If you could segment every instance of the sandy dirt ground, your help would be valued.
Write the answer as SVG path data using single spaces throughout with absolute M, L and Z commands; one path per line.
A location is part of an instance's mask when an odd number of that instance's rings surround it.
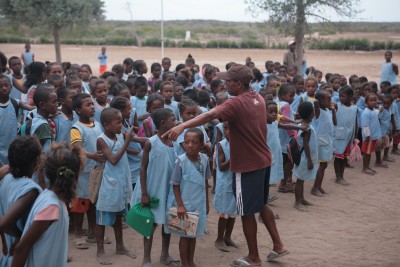
M 313 66 L 323 72 L 339 73 L 348 77 L 353 74 L 363 75 L 372 80 L 379 81 L 380 71 L 380 67 L 384 60 L 384 51 L 368 52 L 336 51 L 314 50 L 306 51 L 308 66 Z M 265 70 L 264 64 L 266 60 L 270 60 L 282 62 L 284 50 L 259 50 L 253 49 L 249 50 L 235 49 L 205 49 L 183 48 L 166 48 L 164 54 L 172 59 L 172 69 L 178 64 L 183 62 L 190 52 L 195 59 L 197 64 L 201 65 L 207 63 L 214 65 L 224 70 L 225 64 L 231 61 L 240 63 L 244 62 L 246 57 L 250 56 L 257 66 L 261 71 Z M 108 65 L 110 70 L 113 64 L 122 63 L 125 57 L 130 57 L 135 60 L 142 59 L 146 61 L 149 69 L 148 77 L 150 74 L 150 65 L 154 62 L 161 62 L 161 48 L 137 47 L 108 46 L 109 60 Z M 86 63 L 92 66 L 93 74 L 97 76 L 99 63 L 97 57 L 101 47 L 97 46 L 88 46 L 62 45 L 62 60 L 74 63 L 82 64 Z M 35 54 L 35 59 L 39 61 L 55 61 L 54 45 L 40 45 L 32 44 L 32 50 Z M 0 51 L 4 52 L 8 57 L 15 55 L 19 56 L 25 47 L 21 44 L 0 44 Z M 394 62 L 400 54 L 399 52 L 394 52 Z
M 379 174 L 373 177 L 361 173 L 361 163 L 357 163 L 354 169 L 346 169 L 345 178 L 351 183 L 350 187 L 334 184 L 334 175 L 332 163 L 329 164 L 324 181 L 325 189 L 329 194 L 322 198 L 310 195 L 311 182 L 305 183 L 305 197 L 314 204 L 307 212 L 299 212 L 293 208 L 294 195 L 289 193 L 277 193 L 277 187 L 271 187 L 270 193 L 280 198 L 271 204 L 271 209 L 280 216 L 277 224 L 282 240 L 291 253 L 273 263 L 263 263 L 263 266 L 399 266 L 400 258 L 400 176 L 396 167 L 400 161 L 400 156 L 394 156 L 397 162 L 390 164 L 390 169 L 378 169 Z M 325 72 L 338 72 L 347 76 L 355 73 L 378 81 L 380 64 L 383 60 L 383 52 L 364 53 L 356 52 L 307 51 L 308 63 Z M 228 253 L 218 251 L 214 246 L 217 230 L 218 216 L 212 208 L 207 220 L 208 235 L 198 239 L 195 255 L 195 263 L 200 267 L 229 266 L 230 261 L 246 254 L 247 249 L 239 218 L 237 222 L 232 237 L 241 247 Z M 183 61 L 190 51 L 200 65 L 207 62 L 222 68 L 227 61 L 243 62 L 246 56 L 251 56 L 261 71 L 266 59 L 281 61 L 284 51 L 248 50 L 165 49 L 165 55 L 172 58 L 173 66 Z M 133 260 L 123 256 L 114 255 L 115 241 L 112 228 L 107 228 L 106 233 L 114 243 L 105 247 L 115 266 L 140 266 L 143 255 L 142 237 L 130 228 L 124 230 L 124 238 L 126 246 L 137 254 L 138 258 Z M 110 65 L 120 62 L 126 57 L 145 60 L 149 65 L 161 58 L 160 50 L 152 48 L 120 47 L 108 47 L 110 58 Z M 76 63 L 90 63 L 97 74 L 97 57 L 100 47 L 73 46 L 62 46 L 63 59 Z M 96 261 L 96 244 L 90 244 L 89 250 L 78 250 L 72 245 L 73 235 L 69 235 L 69 253 L 74 259 L 68 266 L 73 267 L 88 267 L 99 266 Z M 260 254 L 264 261 L 272 247 L 272 242 L 264 225 L 258 222 L 258 242 Z M 54 48 L 49 45 L 32 45 L 37 60 L 54 60 Z M 160 228 L 155 233 L 152 256 L 155 267 L 165 266 L 158 263 L 161 247 Z M 24 45 L 7 45 L 1 44 L 0 49 L 8 56 L 19 55 Z M 179 257 L 178 244 L 179 239 L 173 235 L 170 251 L 174 257 Z M 400 56 L 396 51 L 393 58 Z

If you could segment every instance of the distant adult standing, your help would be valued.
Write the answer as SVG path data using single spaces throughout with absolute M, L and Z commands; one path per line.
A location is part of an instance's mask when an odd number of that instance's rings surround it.
M 286 52 L 285 53 L 283 59 L 283 65 L 287 68 L 292 67 L 290 66 L 296 65 L 297 59 L 297 55 L 295 51 L 296 47 L 296 42 L 292 40 L 288 42 L 288 46 L 289 50 Z
M 21 53 L 21 58 L 23 62 L 24 66 L 27 66 L 33 62 L 34 62 L 34 54 L 31 50 L 31 46 L 30 43 L 26 43 L 25 46 L 25 51 Z
M 384 55 L 385 59 L 386 62 L 382 64 L 381 71 L 381 82 L 388 81 L 393 85 L 397 84 L 397 81 L 396 76 L 397 76 L 399 72 L 398 65 L 394 63 L 391 61 L 392 57 L 392 52 L 390 51 L 386 51 Z
M 106 47 L 102 47 L 101 49 L 101 53 L 99 53 L 98 58 L 100 62 L 100 66 L 99 71 L 101 76 L 104 72 L 108 71 L 107 70 L 107 67 L 108 53 L 106 53 Z
M 213 109 L 181 124 L 171 129 L 163 135 L 175 140 L 187 128 L 191 128 L 202 125 L 214 119 L 218 118 L 228 122 L 230 134 L 230 169 L 234 174 L 232 178 L 237 204 L 237 209 L 242 221 L 243 230 L 248 246 L 249 254 L 234 261 L 232 266 L 260 266 L 262 262 L 259 256 L 257 242 L 257 222 L 254 214 L 259 213 L 273 241 L 273 251 L 267 256 L 268 261 L 287 254 L 288 252 L 283 245 L 276 226 L 273 213 L 267 204 L 268 198 L 271 155 L 267 145 L 266 110 L 264 99 L 250 87 L 250 82 L 254 78 L 252 70 L 247 66 L 239 64 L 233 64 L 227 72 L 220 72 L 216 74 L 218 78 L 226 81 L 226 86 L 230 95 L 235 96 Z

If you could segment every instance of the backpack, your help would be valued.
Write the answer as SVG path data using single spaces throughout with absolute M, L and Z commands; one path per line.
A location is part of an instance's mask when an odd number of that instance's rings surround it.
M 304 149 L 305 148 L 300 148 L 300 143 L 299 145 L 297 134 L 291 137 L 289 142 L 287 145 L 288 156 L 292 164 L 296 164 L 297 166 L 300 164 L 301 160 L 301 155 Z
M 137 134 L 137 136 L 142 137 L 146 137 L 145 128 L 144 130 L 144 125 L 142 125 L 139 130 Z M 153 129 L 153 122 L 150 116 L 146 119 L 147 121 L 151 132 L 153 131 L 152 127 Z
M 32 124 L 32 120 L 26 120 L 21 126 L 19 129 L 17 134 L 20 136 L 29 136 L 31 131 Z
M 18 103 L 14 98 L 10 98 L 11 103 L 13 106 L 15 110 L 16 117 L 18 120 L 19 111 L 19 107 Z

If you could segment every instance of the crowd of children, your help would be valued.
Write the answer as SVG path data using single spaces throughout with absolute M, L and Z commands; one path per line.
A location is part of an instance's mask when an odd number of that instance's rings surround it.
M 188 121 L 233 97 L 227 93 L 225 82 L 217 78 L 218 68 L 209 64 L 199 67 L 191 55 L 171 72 L 171 59 L 165 58 L 151 65 L 151 77 L 146 80 L 147 66 L 144 61 L 127 58 L 107 71 L 107 55 L 105 47 L 99 55 L 101 77 L 94 76 L 90 66 L 67 63 L 44 63 L 35 61 L 28 45 L 22 59 L 26 65 L 23 72 L 21 59 L 14 56 L 8 60 L 0 51 L 0 136 L 0 230 L 3 247 L 0 266 L 67 266 L 68 230 L 75 233 L 74 246 L 78 249 L 88 249 L 88 242 L 97 243 L 97 261 L 105 266 L 111 264 L 103 245 L 112 241 L 104 235 L 106 225 L 115 228 L 116 253 L 136 258 L 134 254 L 125 248 L 122 230 L 125 216 L 130 207 L 138 203 L 149 207 L 151 197 L 159 198 L 159 205 L 151 208 L 154 218 L 154 229 L 160 224 L 162 236 L 162 247 L 160 262 L 170 266 L 195 266 L 194 259 L 196 239 L 206 233 L 206 220 L 210 202 L 219 215 L 217 235 L 215 245 L 221 251 L 228 252 L 237 245 L 231 238 L 238 211 L 233 189 L 233 174 L 230 169 L 230 137 L 228 123 L 216 119 L 196 128 L 187 129 L 174 142 L 163 135 L 178 123 Z M 345 167 L 351 167 L 360 147 L 363 157 L 362 172 L 369 175 L 378 174 L 374 167 L 387 168 L 389 163 L 396 160 L 388 155 L 400 155 L 400 87 L 395 84 L 398 67 L 391 62 L 392 53 L 387 50 L 382 72 L 383 79 L 378 89 L 377 83 L 355 75 L 347 78 L 340 74 L 325 73 L 325 83 L 322 72 L 311 68 L 307 69 L 305 76 L 297 74 L 297 67 L 266 61 L 264 74 L 249 59 L 246 65 L 253 70 L 254 78 L 250 85 L 265 99 L 267 118 L 265 125 L 268 135 L 266 142 L 272 154 L 272 162 L 269 185 L 278 184 L 278 192 L 294 192 L 294 208 L 306 212 L 312 204 L 305 199 L 304 182 L 308 180 L 315 181 L 310 194 L 321 196 L 327 194 L 322 185 L 327 165 L 333 159 L 337 184 L 350 185 L 344 178 Z M 188 212 L 199 212 L 199 221 L 195 237 L 179 234 L 180 262 L 169 254 L 171 233 L 177 234 L 166 225 L 170 207 L 176 207 L 179 218 L 185 218 Z M 104 166 L 97 202 L 93 203 L 89 198 L 89 179 L 92 168 Z M 151 252 L 153 240 L 152 236 L 143 238 L 144 254 L 142 266 L 151 267 Z M 371 166 L 371 155 L 376 152 L 376 163 Z M 213 202 L 207 192 L 212 182 Z M 52 250 L 48 257 L 41 257 L 50 246 Z M 83 226 L 85 213 L 88 221 L 87 231 Z M 235 63 L 226 63 L 226 71 Z M 269 201 L 274 201 L 277 197 L 271 195 Z

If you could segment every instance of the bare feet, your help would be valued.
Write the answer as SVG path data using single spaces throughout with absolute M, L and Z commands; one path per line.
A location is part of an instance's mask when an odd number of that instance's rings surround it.
M 312 188 L 311 193 L 313 195 L 320 197 L 324 196 L 323 195 L 318 189 L 314 188 Z
M 388 165 L 386 163 L 380 162 L 381 163 L 377 163 L 376 162 L 375 167 L 388 168 Z
M 224 241 L 215 241 L 215 247 L 220 250 L 224 252 L 230 252 L 230 250 L 227 246 Z
M 133 259 L 135 259 L 137 256 L 133 253 L 129 251 L 124 247 L 117 249 L 115 253 L 118 255 L 124 255 L 129 257 Z
M 302 205 L 309 206 L 313 206 L 313 204 L 304 199 L 302 199 L 301 202 Z
M 240 247 L 234 242 L 230 239 L 226 239 L 228 238 L 224 239 L 224 243 L 228 246 L 238 248 Z
M 335 182 L 341 185 L 346 185 L 344 186 L 350 185 L 344 178 L 337 177 Z
M 296 209 L 303 212 L 308 212 L 307 207 L 299 203 L 297 204 L 295 204 L 294 207 Z
M 319 192 L 325 195 L 327 195 L 327 192 L 321 187 L 317 189 L 319 190 Z
M 383 157 L 382 161 L 383 160 L 384 161 L 391 162 L 395 162 L 395 159 L 388 156 L 387 157 Z
M 169 255 L 165 258 L 160 257 L 162 258 L 160 258 L 160 263 L 161 263 L 165 265 L 173 267 L 177 267 L 181 266 L 180 261 L 181 260 L 178 260 Z
M 112 263 L 109 258 L 104 252 L 98 252 L 96 257 L 99 264 L 104 265 L 112 265 Z

